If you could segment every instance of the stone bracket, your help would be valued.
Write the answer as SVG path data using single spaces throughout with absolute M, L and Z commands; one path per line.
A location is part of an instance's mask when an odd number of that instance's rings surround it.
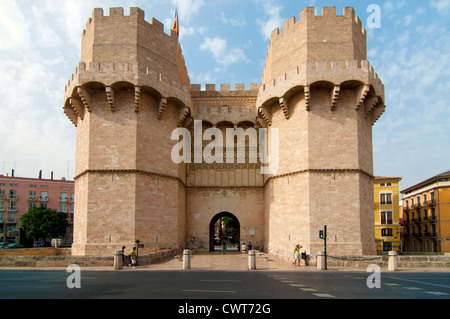
M 108 103 L 110 107 L 111 111 L 111 112 L 115 112 L 115 100 L 114 91 L 111 87 L 107 86 L 105 89 Z
M 340 91 L 340 87 L 339 85 L 335 85 L 332 92 L 331 111 L 335 110 L 339 97 Z
M 356 105 L 355 110 L 359 110 L 363 105 L 367 95 L 369 93 L 370 89 L 370 85 L 368 84 L 366 84 L 363 88 L 361 92 L 360 98 L 359 99 Z
M 158 108 L 158 112 L 157 119 L 160 120 L 161 120 L 163 114 L 166 106 L 167 104 L 167 99 L 163 97 L 160 100 Z
M 309 111 L 310 109 L 310 86 L 308 85 L 307 84 L 304 88 L 305 105 L 306 111 Z
M 141 88 L 137 86 L 135 88 L 135 112 L 139 112 L 140 102 L 141 92 Z
M 289 112 L 289 108 L 288 101 L 285 97 L 281 97 L 279 100 L 279 103 L 286 119 L 289 119 L 290 115 Z
M 182 126 L 183 122 L 188 114 L 189 112 L 189 108 L 185 107 L 181 109 L 179 114 L 178 119 L 177 125 L 180 127 Z
M 263 118 L 267 126 L 270 126 L 271 124 L 271 112 L 267 107 L 263 106 L 262 106 L 258 108 L 258 112 L 262 118 Z
M 69 104 L 71 105 L 78 117 L 79 117 L 82 119 L 84 119 L 84 107 L 83 103 L 80 99 L 73 97 L 72 96 L 69 100 Z
M 376 96 L 366 99 L 365 103 L 365 117 L 366 117 L 373 111 L 375 107 L 378 103 L 378 96 Z
M 91 109 L 92 103 L 92 99 L 91 95 L 87 90 L 87 89 L 81 86 L 77 87 L 77 92 L 81 99 L 81 100 L 89 113 L 90 112 L 93 110 Z

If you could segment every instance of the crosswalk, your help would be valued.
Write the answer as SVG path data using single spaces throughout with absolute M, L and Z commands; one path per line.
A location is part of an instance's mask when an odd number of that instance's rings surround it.
M 291 280 L 288 279 L 278 275 L 266 275 L 269 277 L 280 282 L 291 286 L 292 287 L 297 288 L 302 292 L 311 293 L 312 296 L 315 296 L 321 298 L 336 298 L 333 295 L 320 291 L 315 288 L 309 287 L 304 285 L 304 284 Z
M 394 278 L 385 278 L 382 283 L 382 286 L 391 287 L 395 289 L 399 289 L 398 292 L 404 291 L 405 292 L 413 292 L 419 294 L 424 294 L 424 296 L 428 296 L 443 297 L 450 296 L 450 292 L 443 292 L 448 290 L 448 286 L 440 284 L 432 284 L 425 282 L 409 280 L 397 278 L 396 282 L 391 281 Z M 267 274 L 266 276 L 283 284 L 285 284 L 297 289 L 303 294 L 302 297 L 305 297 L 304 293 L 311 293 L 310 297 L 327 298 L 339 298 L 326 291 L 322 291 L 316 287 L 309 286 L 299 278 L 289 278 L 283 274 Z M 367 278 L 355 275 L 357 276 L 351 276 L 352 279 L 361 280 L 366 280 Z M 402 280 L 409 281 L 405 284 L 397 282 Z M 416 285 L 411 285 L 411 282 L 418 284 Z M 372 291 L 374 290 L 370 289 L 368 290 Z

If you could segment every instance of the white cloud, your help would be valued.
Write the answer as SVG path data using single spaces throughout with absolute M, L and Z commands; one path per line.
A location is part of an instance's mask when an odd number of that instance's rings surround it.
M 213 55 L 217 63 L 218 63 L 225 67 L 232 64 L 242 61 L 246 61 L 245 52 L 240 48 L 228 49 L 227 45 L 227 41 L 223 38 L 217 37 L 212 38 L 206 37 L 204 42 L 200 45 L 200 49 L 210 51 Z
M 241 18 L 234 18 L 236 19 L 231 18 L 227 18 L 224 12 L 222 10 L 220 19 L 223 23 L 228 24 L 230 24 L 235 27 L 243 27 L 247 26 L 247 22 L 243 17 Z
M 450 1 L 448 0 L 433 0 L 430 2 L 430 6 L 434 8 L 440 13 L 448 13 L 448 12 L 450 9 Z
M 262 3 L 264 10 L 268 16 L 265 20 L 258 18 L 256 21 L 259 26 L 260 26 L 260 30 L 265 40 L 270 40 L 271 34 L 274 29 L 281 26 L 285 19 L 280 16 L 283 7 L 270 0 L 253 0 L 258 3 Z
M 181 24 L 182 23 L 188 24 L 190 23 L 192 18 L 199 13 L 200 9 L 204 6 L 205 2 L 204 0 L 172 0 L 172 3 L 175 7 L 177 4 L 178 8 L 178 13 L 180 21 L 180 26 Z
M 27 49 L 31 37 L 29 27 L 29 23 L 17 5 L 16 1 L 0 1 L 0 50 L 6 50 L 11 49 L 15 50 L 22 49 Z

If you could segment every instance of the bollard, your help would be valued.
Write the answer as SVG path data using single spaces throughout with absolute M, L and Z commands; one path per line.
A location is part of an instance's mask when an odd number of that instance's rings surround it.
M 115 270 L 119 270 L 123 268 L 123 254 L 122 250 L 116 250 L 114 256 L 114 268 Z
M 191 269 L 191 254 L 190 250 L 186 249 L 183 253 L 183 269 Z
M 398 269 L 398 252 L 396 251 L 389 251 L 388 264 L 388 270 L 391 271 L 397 271 Z
M 316 259 L 317 261 L 317 269 L 320 270 L 325 270 L 327 269 L 326 264 L 326 260 L 325 251 L 320 251 L 317 255 Z
M 250 250 L 248 254 L 248 270 L 256 270 L 256 254 L 254 250 Z

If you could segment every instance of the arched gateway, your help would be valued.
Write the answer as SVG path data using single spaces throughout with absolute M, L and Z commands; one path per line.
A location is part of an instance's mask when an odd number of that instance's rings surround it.
M 212 217 L 209 227 L 209 251 L 221 250 L 224 242 L 227 244 L 227 250 L 230 249 L 237 250 L 239 246 L 240 242 L 240 225 L 239 221 L 236 216 L 228 212 L 222 212 Z

